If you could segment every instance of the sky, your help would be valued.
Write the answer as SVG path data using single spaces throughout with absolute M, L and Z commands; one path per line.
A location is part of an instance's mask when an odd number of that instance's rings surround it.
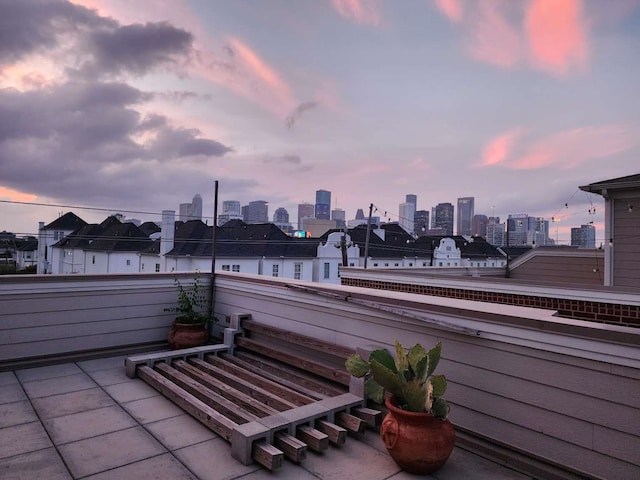
M 23 235 L 36 233 L 39 220 L 48 223 L 69 210 L 91 223 L 101 221 L 112 212 L 124 212 L 127 217 L 158 222 L 161 210 L 176 210 L 198 193 L 204 198 L 204 217 L 213 217 L 214 181 L 219 183 L 219 200 L 269 201 L 269 215 L 284 206 L 295 224 L 298 203 L 314 203 L 317 189 L 332 191 L 332 207 L 345 209 L 347 220 L 374 204 L 374 214 L 395 222 L 406 194 L 416 194 L 419 211 L 466 196 L 475 196 L 475 213 L 502 216 L 523 213 L 551 220 L 551 237 L 568 243 L 570 228 L 593 222 L 599 243 L 604 237 L 603 198 L 580 191 L 578 186 L 640 172 L 640 0 L 0 0 L 0 229 Z

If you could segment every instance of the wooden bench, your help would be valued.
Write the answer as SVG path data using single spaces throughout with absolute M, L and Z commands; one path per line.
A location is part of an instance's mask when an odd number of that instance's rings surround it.
M 326 450 L 330 443 L 337 445 L 345 444 L 348 434 L 361 435 L 368 426 L 378 426 L 381 418 L 380 411 L 368 409 L 361 391 L 350 393 L 349 386 L 353 381 L 343 364 L 353 350 L 256 322 L 247 314 L 232 315 L 224 332 L 221 344 L 128 357 L 125 361 L 126 374 L 131 378 L 138 376 L 230 443 L 233 457 L 245 464 L 256 462 L 272 470 L 282 465 L 284 457 L 296 462 L 304 461 L 308 449 L 320 452 Z

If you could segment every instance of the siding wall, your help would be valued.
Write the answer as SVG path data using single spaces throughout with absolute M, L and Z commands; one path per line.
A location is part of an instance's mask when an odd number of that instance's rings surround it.
M 613 225 L 613 257 L 614 285 L 624 287 L 640 287 L 640 197 L 634 197 L 615 199 L 613 209 L 614 220 Z M 633 206 L 629 212 L 629 205 Z
M 518 280 L 538 282 L 542 281 L 553 283 L 578 284 L 596 286 L 602 286 L 604 282 L 604 256 L 601 250 L 585 250 L 583 256 L 568 256 L 547 255 L 543 252 L 538 252 L 527 261 L 515 267 L 510 270 L 510 278 Z
M 285 281 L 260 284 L 259 280 L 244 282 L 218 276 L 216 282 L 216 311 L 223 313 L 250 313 L 255 320 L 352 348 L 382 345 L 391 348 L 395 337 L 408 347 L 417 342 L 430 346 L 440 339 L 443 343 L 443 358 L 438 370 L 446 375 L 449 383 L 447 397 L 452 405 L 450 420 L 459 428 L 569 469 L 591 478 L 628 480 L 640 478 L 640 362 L 639 350 L 640 330 L 601 325 L 596 332 L 582 322 L 573 322 L 583 327 L 577 329 L 561 323 L 556 333 L 551 332 L 552 313 L 523 307 L 504 306 L 350 287 L 334 287 L 309 284 L 309 288 L 358 297 L 394 308 L 402 308 L 426 320 L 403 316 L 357 305 L 347 301 L 287 288 Z M 428 321 L 442 321 L 481 332 L 479 336 L 439 327 Z M 612 332 L 619 336 L 617 341 L 603 339 Z
M 157 342 L 165 342 L 174 314 L 162 310 L 176 305 L 177 293 L 173 278 L 177 277 L 188 283 L 194 274 L 177 274 L 89 275 L 5 276 L 0 278 L 0 368 L 4 362 L 56 355 L 75 354 L 90 350 L 125 347 Z M 204 287 L 208 284 L 209 278 L 205 274 L 201 278 Z

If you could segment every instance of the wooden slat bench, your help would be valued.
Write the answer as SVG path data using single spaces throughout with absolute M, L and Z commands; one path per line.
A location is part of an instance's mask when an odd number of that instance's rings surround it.
M 307 449 L 324 452 L 330 443 L 341 446 L 349 434 L 362 434 L 368 425 L 378 426 L 382 413 L 367 408 L 362 394 L 349 393 L 351 378 L 344 368 L 345 359 L 355 351 L 346 348 L 253 321 L 250 315 L 235 314 L 231 318 L 229 327 L 225 329 L 222 344 L 129 357 L 125 361 L 126 374 L 131 378 L 138 376 L 230 443 L 233 456 L 244 464 L 256 462 L 271 470 L 282 465 L 284 457 L 296 462 L 305 460 Z

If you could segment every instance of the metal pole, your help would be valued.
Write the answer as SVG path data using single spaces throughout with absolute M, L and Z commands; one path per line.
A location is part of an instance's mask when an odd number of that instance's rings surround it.
M 210 288 L 208 316 L 213 318 L 214 308 L 214 298 L 215 300 L 214 291 L 215 278 L 216 256 L 216 235 L 217 225 L 218 203 L 218 182 L 217 179 L 214 183 L 214 210 L 212 238 L 211 270 L 210 279 Z
M 373 207 L 373 205 L 371 202 L 369 209 L 369 213 L 367 225 L 365 244 L 365 250 L 364 269 L 367 269 L 368 257 L 369 243 L 370 237 L 371 223 Z

